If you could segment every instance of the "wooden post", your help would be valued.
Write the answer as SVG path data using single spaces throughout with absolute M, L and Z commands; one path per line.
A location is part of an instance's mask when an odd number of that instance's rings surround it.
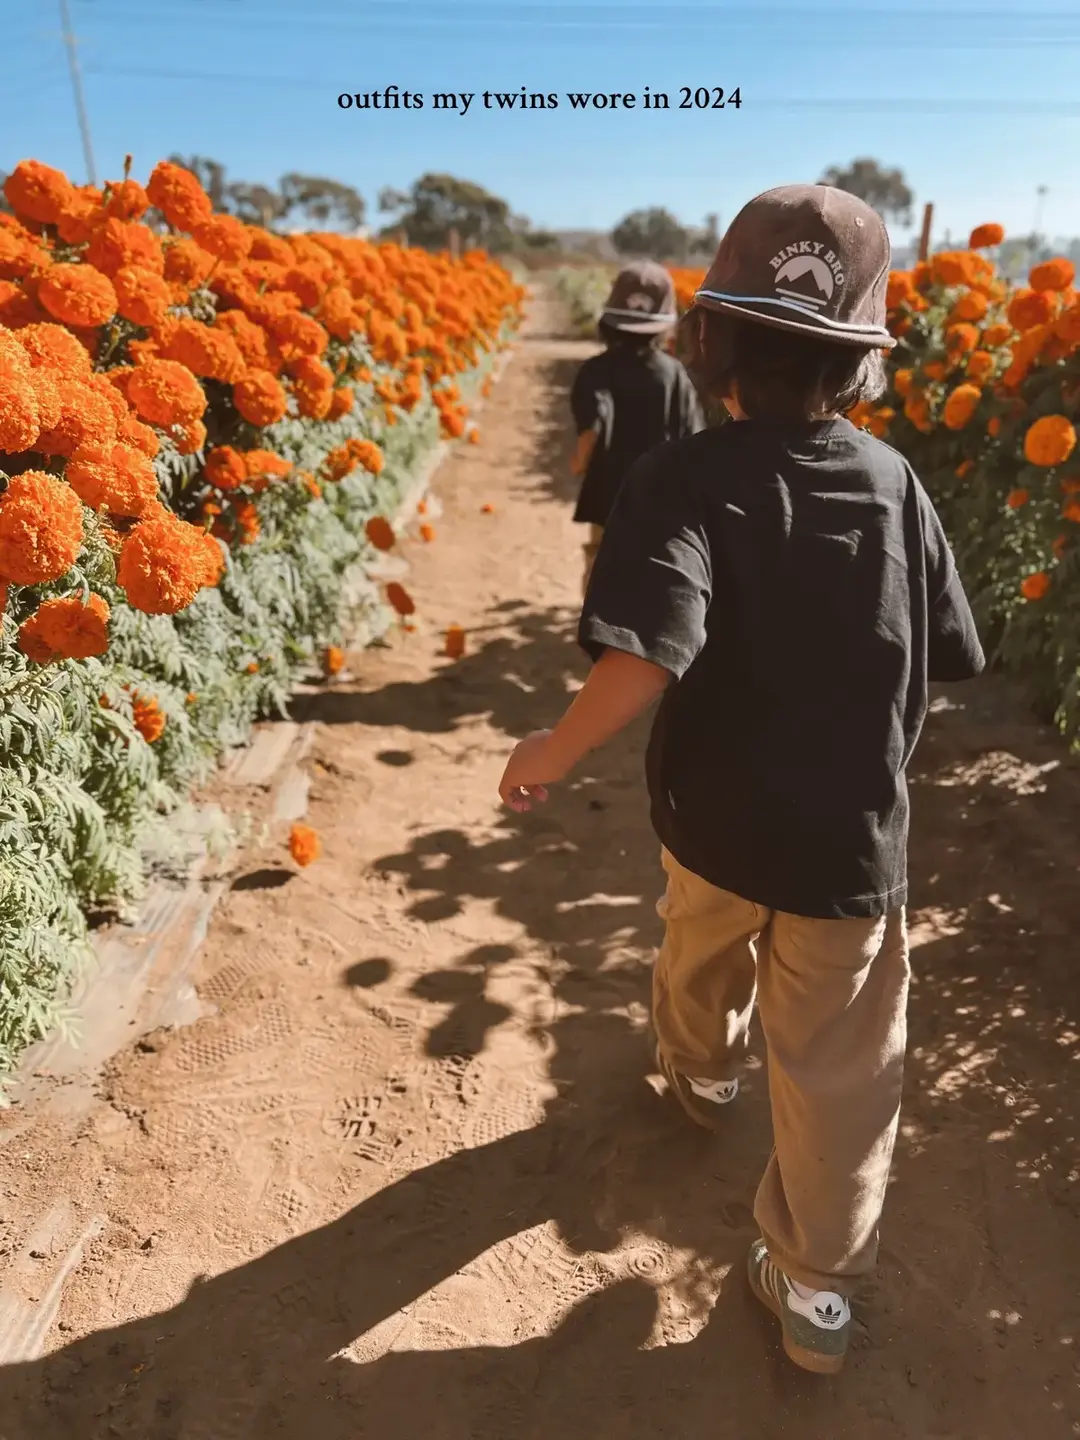
M 924 208 L 923 221 L 918 253 L 918 261 L 923 262 L 928 260 L 931 235 L 931 230 L 933 214 L 933 203 L 927 203 Z
M 460 254 L 460 238 L 458 230 L 454 227 L 451 227 L 448 232 L 448 247 L 451 255 L 455 260 L 459 258 Z

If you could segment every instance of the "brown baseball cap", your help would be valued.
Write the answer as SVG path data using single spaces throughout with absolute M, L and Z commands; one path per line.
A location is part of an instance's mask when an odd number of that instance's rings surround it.
M 612 328 L 630 333 L 649 334 L 658 333 L 675 325 L 678 319 L 675 288 L 672 276 L 662 265 L 651 261 L 640 261 L 625 266 L 616 277 L 600 318 Z
M 726 232 L 694 303 L 703 308 L 735 313 L 770 326 L 814 335 L 847 345 L 892 348 L 896 343 L 886 328 L 886 294 L 892 250 L 884 221 L 867 203 L 845 191 L 828 185 L 792 185 L 771 189 L 748 202 Z

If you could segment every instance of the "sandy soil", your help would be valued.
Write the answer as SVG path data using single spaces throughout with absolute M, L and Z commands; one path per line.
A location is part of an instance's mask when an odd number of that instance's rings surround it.
M 355 682 L 299 703 L 297 718 L 317 720 L 311 818 L 324 839 L 326 858 L 298 876 L 281 864 L 281 833 L 249 851 L 201 952 L 198 990 L 217 1012 L 187 1028 L 150 1036 L 116 1058 L 79 1126 L 41 1119 L 0 1150 L 0 1268 L 20 1257 L 17 1282 L 37 1299 L 49 1273 L 48 1246 L 26 1259 L 27 1236 L 54 1197 L 68 1196 L 78 1219 L 105 1217 L 69 1278 L 45 1357 L 0 1368 L 0 1439 L 389 1440 L 529 1440 L 533 1437 L 800 1437 L 804 1440 L 1050 1440 L 1080 1434 L 1077 1163 L 1080 771 L 993 680 L 938 700 L 915 766 L 913 1034 L 905 1118 L 888 1211 L 880 1276 L 865 1298 L 850 1368 L 834 1383 L 792 1372 L 742 1279 L 754 1188 L 770 1139 L 760 1072 L 719 1140 L 695 1131 L 650 1084 L 642 1035 L 661 877 L 640 781 L 641 731 L 598 758 L 540 814 L 518 818 L 499 811 L 494 786 L 514 738 L 554 718 L 585 670 L 572 642 L 581 540 L 569 520 L 567 386 L 590 347 L 560 339 L 542 309 L 486 412 L 482 444 L 463 448 L 440 473 L 438 537 L 412 551 L 421 628 L 354 659 Z M 456 664 L 438 656 L 442 627 L 465 624 L 471 652 Z

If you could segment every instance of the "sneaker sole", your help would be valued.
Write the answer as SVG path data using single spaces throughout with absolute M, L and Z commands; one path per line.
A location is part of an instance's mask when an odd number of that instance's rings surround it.
M 756 1268 L 750 1277 L 751 1288 L 755 1296 L 780 1322 L 782 1333 L 783 1347 L 789 1359 L 802 1370 L 822 1376 L 832 1376 L 841 1372 L 845 1362 L 845 1355 L 825 1355 L 802 1347 L 791 1339 L 784 1323 L 784 1316 L 779 1302 L 760 1285 L 759 1272 Z

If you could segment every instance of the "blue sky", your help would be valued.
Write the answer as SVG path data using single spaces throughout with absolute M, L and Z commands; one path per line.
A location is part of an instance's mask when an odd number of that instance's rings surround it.
M 1053 236 L 1080 234 L 1080 13 L 1074 0 L 865 6 L 796 0 L 706 4 L 487 0 L 71 0 L 99 178 L 115 178 L 129 149 L 140 177 L 168 153 L 205 154 L 223 162 L 232 178 L 267 182 L 290 170 L 327 175 L 355 185 L 372 206 L 383 186 L 405 187 L 424 170 L 447 171 L 482 183 L 540 226 L 608 227 L 633 208 L 660 203 L 694 224 L 713 211 L 726 222 L 752 194 L 777 183 L 817 179 L 824 168 L 866 154 L 904 170 L 919 202 L 936 202 L 935 236 L 959 238 L 975 223 L 995 218 L 1014 233 L 1030 231 L 1043 184 L 1042 228 Z M 0 170 L 32 155 L 86 178 L 56 0 L 0 0 L 6 78 L 0 105 Z M 478 98 L 467 116 L 432 111 L 436 91 L 513 91 L 522 88 L 560 94 L 557 111 L 484 111 Z M 671 111 L 572 112 L 564 95 L 570 90 L 641 93 L 646 87 L 671 94 Z M 338 94 L 382 90 L 391 83 L 426 96 L 423 111 L 345 111 Z M 742 107 L 684 111 L 677 108 L 680 86 L 739 88 Z

